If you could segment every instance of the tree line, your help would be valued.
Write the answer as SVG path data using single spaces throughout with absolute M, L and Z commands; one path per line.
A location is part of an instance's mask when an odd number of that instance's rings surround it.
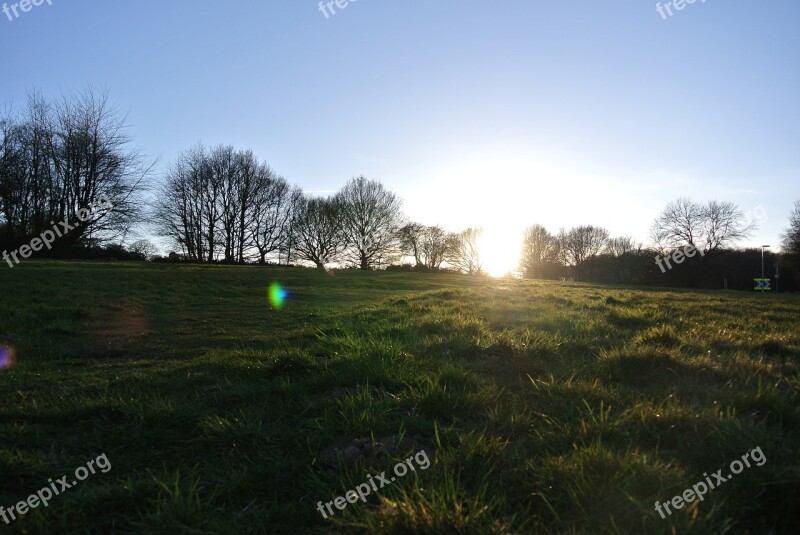
M 210 150 L 198 145 L 182 155 L 168 173 L 153 211 L 153 217 L 160 235 L 170 240 L 189 261 L 245 263 L 250 262 L 288 264 L 307 261 L 322 269 L 329 263 L 344 263 L 364 269 L 372 269 L 390 262 L 397 246 L 398 232 L 402 218 L 400 199 L 379 183 L 362 177 L 354 178 L 335 195 L 324 198 L 310 196 L 274 172 L 266 163 L 258 161 L 251 151 L 239 151 L 230 146 L 219 146 Z
M 14 249 L 59 221 L 71 217 L 102 194 L 110 199 L 115 209 L 90 220 L 58 242 L 53 254 L 88 250 L 104 244 L 123 244 L 140 229 L 148 228 L 174 247 L 173 257 L 188 261 L 353 267 L 360 269 L 378 269 L 404 264 L 410 269 L 437 271 L 447 269 L 473 274 L 483 273 L 482 230 L 474 227 L 457 232 L 406 220 L 400 198 L 377 181 L 361 176 L 352 179 L 333 195 L 322 197 L 306 194 L 248 151 L 224 145 L 209 148 L 197 144 L 175 160 L 155 186 L 152 168 L 132 146 L 124 116 L 110 106 L 106 94 L 88 90 L 49 101 L 34 90 L 20 112 L 8 108 L 0 117 L 0 247 Z M 520 275 L 531 278 L 718 287 L 720 279 L 738 281 L 740 272 L 752 275 L 752 252 L 734 250 L 735 245 L 755 230 L 735 203 L 714 201 L 699 203 L 683 198 L 668 203 L 651 227 L 652 246 L 647 247 L 630 237 L 612 237 L 602 226 L 584 225 L 552 233 L 539 224 L 526 229 L 521 249 Z M 800 200 L 790 217 L 789 227 L 783 237 L 785 280 L 788 285 L 797 271 L 796 256 L 800 254 Z M 653 258 L 688 245 L 704 253 L 679 269 L 660 273 Z M 152 244 L 141 239 L 127 247 L 138 258 L 155 254 Z
M 378 181 L 361 176 L 351 179 L 334 195 L 323 197 L 308 195 L 272 170 L 267 163 L 258 161 L 251 151 L 242 151 L 228 145 L 209 149 L 199 145 L 182 154 L 167 174 L 152 212 L 152 219 L 160 235 L 169 239 L 187 261 L 243 263 L 249 262 L 282 264 L 309 263 L 319 268 L 335 265 L 366 269 L 376 269 L 393 265 L 411 255 L 420 267 L 438 271 L 444 264 L 471 274 L 481 273 L 479 249 L 480 232 L 475 228 L 458 233 L 447 233 L 441 228 L 406 222 L 401 200 Z
M 0 248 L 14 249 L 51 228 L 54 222 L 72 218 L 82 209 L 88 207 L 102 194 L 113 200 L 114 210 L 91 218 L 62 238 L 54 246 L 61 249 L 124 238 L 133 224 L 140 222 L 143 214 L 141 196 L 146 188 L 146 178 L 149 170 L 138 152 L 129 148 L 131 140 L 126 136 L 124 119 L 109 104 L 106 95 L 88 91 L 49 102 L 35 91 L 29 95 L 26 108 L 17 114 L 8 108 L 0 117 Z
M 762 253 L 760 249 L 736 249 L 736 243 L 752 235 L 756 227 L 734 203 L 715 201 L 699 203 L 687 198 L 680 198 L 668 203 L 653 222 L 650 233 L 653 245 L 647 247 L 630 237 L 611 237 L 606 229 L 589 225 L 551 233 L 541 225 L 534 225 L 525 231 L 520 270 L 525 278 L 703 288 L 752 289 L 754 276 L 760 276 Z M 765 253 L 766 277 L 775 278 L 772 286 L 794 291 L 800 290 L 800 201 L 796 201 L 788 225 L 781 238 L 783 254 Z M 700 252 L 688 258 L 680 257 L 680 265 L 662 264 L 657 259 L 668 258 L 687 248 Z M 780 277 L 773 277 L 777 269 Z
M 702 252 L 701 257 L 733 245 L 738 241 L 751 235 L 757 225 L 753 222 L 748 222 L 743 212 L 734 203 L 713 201 L 704 204 L 695 202 L 688 198 L 680 198 L 669 203 L 655 220 L 650 230 L 651 238 L 656 247 L 646 248 L 629 236 L 611 238 L 607 229 L 590 225 L 580 226 L 567 230 L 561 229 L 556 235 L 549 233 L 542 225 L 535 225 L 527 229 L 525 233 L 521 266 L 522 273 L 532 278 L 543 278 L 564 277 L 566 267 L 572 279 L 581 280 L 596 271 L 597 257 L 605 255 L 614 265 L 618 278 L 632 279 L 635 275 L 630 268 L 630 257 L 643 254 L 654 257 L 670 255 L 673 251 L 687 245 Z

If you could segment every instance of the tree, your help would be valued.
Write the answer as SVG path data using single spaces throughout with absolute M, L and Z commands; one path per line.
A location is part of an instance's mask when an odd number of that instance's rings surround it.
M 140 153 L 130 148 L 131 140 L 125 133 L 125 120 L 109 104 L 107 94 L 99 94 L 89 89 L 82 93 L 63 96 L 60 100 L 49 102 L 36 92 L 29 93 L 26 111 L 21 117 L 8 111 L 0 120 L 0 236 L 5 244 L 12 246 L 26 242 L 52 227 L 51 221 L 74 220 L 81 211 L 89 208 L 103 195 L 114 209 L 93 213 L 60 238 L 55 246 L 64 248 L 109 242 L 125 236 L 135 224 L 142 220 L 141 195 L 146 189 L 152 165 L 145 165 Z
M 745 215 L 734 203 L 711 201 L 704 205 L 687 198 L 680 198 L 669 203 L 655 221 L 651 229 L 651 235 L 655 243 L 663 250 L 675 249 L 685 245 L 689 245 L 706 253 L 723 248 L 749 236 L 756 227 L 755 222 L 747 223 Z
M 546 228 L 538 224 L 526 229 L 524 237 L 520 263 L 520 269 L 525 277 L 534 278 L 543 278 L 548 274 L 552 274 L 553 270 L 553 266 L 558 260 L 560 248 L 560 244 L 557 238 L 548 232 Z
M 205 156 L 211 172 L 212 182 L 215 186 L 214 191 L 213 208 L 218 210 L 218 221 L 220 232 L 220 240 L 224 246 L 224 261 L 233 262 L 237 260 L 236 254 L 239 249 L 239 239 L 238 224 L 245 212 L 247 206 L 241 196 L 241 185 L 245 183 L 245 176 L 246 154 L 237 154 L 232 146 L 218 146 Z M 211 232 L 215 232 L 215 228 L 211 228 Z
M 703 209 L 705 242 L 704 247 L 707 252 L 713 251 L 731 245 L 750 236 L 757 227 L 755 222 L 748 223 L 745 215 L 736 204 L 729 202 L 710 201 Z
M 450 244 L 448 248 L 449 252 L 447 262 L 460 271 L 472 275 L 482 274 L 483 262 L 480 249 L 480 243 L 483 233 L 482 228 L 469 228 L 455 235 L 450 235 L 449 240 Z
M 440 269 L 450 251 L 454 242 L 446 231 L 438 226 L 427 226 L 422 233 L 420 248 L 420 254 L 423 266 L 431 270 L 436 270 Z
M 213 192 L 218 191 L 217 187 L 213 186 L 212 168 L 209 163 L 205 148 L 199 145 L 182 154 L 167 172 L 161 191 L 153 207 L 153 220 L 158 233 L 172 241 L 189 261 L 200 261 L 213 260 L 216 246 L 214 228 L 218 223 L 218 204 Z
M 257 258 L 263 265 L 270 256 L 282 252 L 290 238 L 290 224 L 294 192 L 286 180 L 276 175 L 266 163 L 260 163 L 251 151 L 238 151 L 230 146 L 219 146 L 209 151 L 199 144 L 181 155 L 168 172 L 160 195 L 153 208 L 153 219 L 160 234 L 168 238 L 181 249 L 189 260 L 210 262 L 220 259 L 229 262 L 243 262 Z
M 257 172 L 256 186 L 252 202 L 253 208 L 252 224 L 251 229 L 253 242 L 258 252 L 259 258 L 259 263 L 264 264 L 268 255 L 287 249 L 288 242 L 291 238 L 291 223 L 295 198 L 303 193 L 293 189 L 285 179 L 274 175 L 268 166 L 260 166 Z
M 281 241 L 281 245 L 278 252 L 279 253 L 278 260 L 280 264 L 282 259 L 286 265 L 290 265 L 297 256 L 294 247 L 294 229 L 295 221 L 299 215 L 306 198 L 302 190 L 298 187 L 293 187 L 289 195 L 287 209 L 287 223 L 283 229 L 284 237 Z
M 609 232 L 603 228 L 590 225 L 571 228 L 567 233 L 562 229 L 559 235 L 559 239 L 562 257 L 567 264 L 574 266 L 576 280 L 582 280 L 587 265 L 595 256 L 601 252 L 609 236 Z
M 131 140 L 125 133 L 127 126 L 124 119 L 109 103 L 108 95 L 88 89 L 81 94 L 67 95 L 53 105 L 52 132 L 47 137 L 51 144 L 46 148 L 52 160 L 52 179 L 57 185 L 58 209 L 49 211 L 57 218 L 70 217 L 83 207 L 89 206 L 97 196 L 106 194 L 114 208 L 103 217 L 84 223 L 72 233 L 67 243 L 79 244 L 85 240 L 108 241 L 127 235 L 133 225 L 143 220 L 141 194 L 146 190 L 154 163 L 145 164 L 140 153 L 130 148 Z
M 398 230 L 398 236 L 403 254 L 414 257 L 416 266 L 418 267 L 424 264 L 421 258 L 422 250 L 422 243 L 424 234 L 427 228 L 426 226 L 418 223 L 408 223 Z
M 292 223 L 292 242 L 295 255 L 300 259 L 314 263 L 319 268 L 325 268 L 326 263 L 333 262 L 338 260 L 347 243 L 346 237 L 343 231 L 342 207 L 336 199 L 302 198 L 299 202 L 298 208 Z
M 402 250 L 405 255 L 414 257 L 416 267 L 432 270 L 440 269 L 446 258 L 453 243 L 452 239 L 445 230 L 437 226 L 428 226 L 417 223 L 408 223 L 399 230 L 398 235 Z
M 128 247 L 128 250 L 138 256 L 145 260 L 148 260 L 158 255 L 159 249 L 151 242 L 147 240 L 137 240 Z
M 612 257 L 617 282 L 622 282 L 623 279 L 630 280 L 633 274 L 633 256 L 641 252 L 642 248 L 642 244 L 637 242 L 631 237 L 618 237 L 607 240 L 605 249 L 606 253 Z
M 606 252 L 614 258 L 618 258 L 631 253 L 641 250 L 643 244 L 637 243 L 632 237 L 627 236 L 623 237 L 618 237 L 607 240 L 606 245 Z
M 789 227 L 782 233 L 782 246 L 785 251 L 790 254 L 800 255 L 800 199 L 795 204 L 789 220 Z
M 401 200 L 393 193 L 388 191 L 380 182 L 360 176 L 349 181 L 337 195 L 336 199 L 340 206 L 344 233 L 348 243 L 346 258 L 349 262 L 363 270 L 371 269 L 395 255 L 399 250 L 398 232 L 402 223 Z

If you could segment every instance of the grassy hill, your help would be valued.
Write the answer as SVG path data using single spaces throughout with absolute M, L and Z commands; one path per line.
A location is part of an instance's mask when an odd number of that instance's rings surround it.
M 795 533 L 800 517 L 796 504 L 800 489 L 800 299 L 796 296 L 658 290 L 468 278 L 454 275 L 335 272 L 276 268 L 32 261 L 0 272 L 4 305 L 0 311 L 0 346 L 16 349 L 17 363 L 0 374 L 0 505 L 8 508 L 90 460 L 105 453 L 112 469 L 94 474 L 16 521 L 0 526 L 4 532 L 189 533 L 305 532 L 480 533 Z M 653 508 L 696 484 L 758 446 L 766 458 L 664 519 Z M 423 450 L 431 462 L 325 519 L 317 508 Z M 277 280 L 289 293 L 282 310 L 269 306 L 267 287 Z

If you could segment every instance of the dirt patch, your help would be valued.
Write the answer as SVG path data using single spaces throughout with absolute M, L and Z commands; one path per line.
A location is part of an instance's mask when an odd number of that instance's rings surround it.
M 121 307 L 109 313 L 108 317 L 99 325 L 93 328 L 90 333 L 90 343 L 96 351 L 110 353 L 115 355 L 120 353 L 148 334 L 150 325 L 149 319 L 142 310 L 137 310 L 131 307 Z

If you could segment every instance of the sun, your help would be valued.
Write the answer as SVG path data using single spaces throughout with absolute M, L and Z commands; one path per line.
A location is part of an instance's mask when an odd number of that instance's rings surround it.
M 494 277 L 502 277 L 511 272 L 516 272 L 519 264 L 521 244 L 521 237 L 508 229 L 492 228 L 486 228 L 481 239 L 480 248 L 482 258 L 484 262 L 483 267 L 485 272 Z

